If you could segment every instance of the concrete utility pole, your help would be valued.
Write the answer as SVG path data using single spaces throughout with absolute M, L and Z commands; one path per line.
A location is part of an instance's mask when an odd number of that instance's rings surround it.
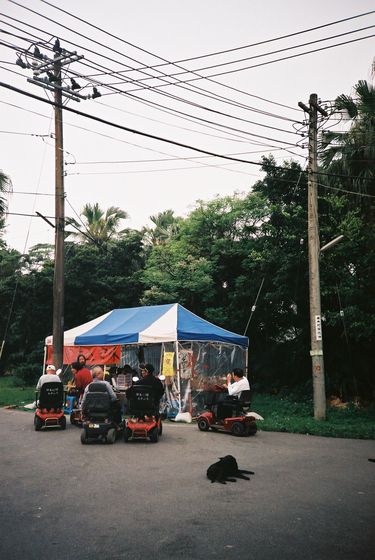
M 309 153 L 308 176 L 308 238 L 309 272 L 310 316 L 311 349 L 313 385 L 314 405 L 314 416 L 316 420 L 326 420 L 326 402 L 324 368 L 321 316 L 320 279 L 319 262 L 320 252 L 317 193 L 318 189 L 317 170 L 317 112 L 327 117 L 328 115 L 318 104 L 317 94 L 310 94 L 309 107 L 300 102 L 298 105 L 309 114 Z

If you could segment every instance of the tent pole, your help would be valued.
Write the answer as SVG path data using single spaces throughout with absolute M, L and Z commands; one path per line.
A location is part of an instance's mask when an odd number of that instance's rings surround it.
M 43 368 L 42 374 L 44 374 L 46 365 L 46 361 L 47 349 L 47 345 L 45 345 L 44 348 L 43 366 Z
M 178 350 L 178 342 L 177 340 L 175 344 L 176 354 L 176 358 L 177 378 L 177 383 L 178 395 L 179 407 L 179 411 L 180 413 L 182 408 L 181 403 L 181 392 L 180 373 L 179 355 Z

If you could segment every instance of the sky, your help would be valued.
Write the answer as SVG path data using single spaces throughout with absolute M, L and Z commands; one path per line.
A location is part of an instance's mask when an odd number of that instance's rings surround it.
M 374 37 L 331 48 L 326 47 L 375 34 L 375 13 L 307 32 L 299 32 L 371 11 L 375 5 L 369 0 L 333 0 L 302 4 L 295 0 L 233 0 L 147 1 L 49 0 L 0 0 L 0 82 L 46 99 L 52 98 L 44 89 L 28 82 L 34 73 L 15 64 L 18 56 L 32 64 L 35 43 L 43 54 L 53 57 L 51 49 L 57 36 L 63 49 L 85 57 L 65 67 L 67 86 L 72 76 L 82 86 L 81 95 L 92 94 L 94 85 L 101 94 L 97 99 L 68 100 L 67 107 L 108 121 L 112 126 L 64 110 L 65 214 L 76 218 L 86 203 L 98 203 L 103 210 L 116 205 L 130 215 L 121 226 L 138 229 L 151 225 L 149 217 L 170 208 L 179 216 L 187 216 L 198 200 L 208 201 L 215 197 L 247 192 L 262 174 L 258 165 L 215 157 L 158 139 L 146 137 L 144 133 L 208 152 L 258 163 L 262 155 L 272 154 L 278 164 L 293 157 L 304 166 L 307 154 L 303 111 L 297 107 L 300 100 L 307 104 L 310 93 L 317 93 L 322 104 L 329 109 L 332 100 L 342 93 L 350 94 L 355 83 L 360 79 L 371 81 L 371 68 L 375 52 Z M 11 178 L 13 189 L 9 202 L 5 240 L 9 247 L 25 252 L 38 243 L 54 243 L 54 229 L 40 218 L 18 215 L 39 213 L 54 218 L 55 169 L 53 106 L 0 86 L 0 169 Z M 327 123 L 321 123 L 326 129 L 337 130 L 341 125 L 334 115 Z M 134 130 L 142 134 L 115 128 L 113 124 Z M 325 49 L 300 56 L 294 55 L 317 49 Z

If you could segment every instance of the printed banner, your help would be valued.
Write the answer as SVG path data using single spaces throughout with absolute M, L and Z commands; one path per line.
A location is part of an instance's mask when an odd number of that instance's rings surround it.
M 180 373 L 181 379 L 189 379 L 192 377 L 193 369 L 193 351 L 189 349 L 179 349 L 179 359 Z
M 97 365 L 117 365 L 120 363 L 121 351 L 121 346 L 103 346 L 94 347 L 92 346 L 88 347 L 68 346 L 64 348 L 64 365 L 70 364 L 76 361 L 78 354 L 83 354 L 86 358 L 86 362 L 88 366 Z M 46 363 L 49 364 L 53 363 L 53 346 L 47 346 L 47 352 Z
M 164 376 L 168 377 L 172 377 L 174 374 L 173 361 L 174 363 L 174 352 L 164 352 L 163 358 L 162 373 Z

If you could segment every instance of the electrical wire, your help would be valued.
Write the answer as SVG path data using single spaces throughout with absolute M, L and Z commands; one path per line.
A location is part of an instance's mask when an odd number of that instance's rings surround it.
M 375 10 L 359 14 L 324 24 L 307 29 L 274 38 L 259 42 L 227 50 L 196 57 L 193 57 L 175 62 L 171 62 L 158 55 L 122 39 L 110 33 L 67 11 L 45 0 L 40 0 L 44 3 L 62 12 L 67 14 L 76 19 L 118 40 L 152 56 L 158 58 L 168 65 L 178 66 L 182 62 L 184 62 L 204 58 L 235 51 L 268 43 L 295 36 L 327 27 L 369 15 L 375 13 Z M 256 96 L 253 96 L 266 101 L 272 103 L 295 110 L 299 110 L 293 107 L 277 103 L 267 99 Z M 147 66 L 141 69 L 154 69 L 160 66 L 155 65 L 153 66 Z M 220 85 L 227 87 L 226 85 L 219 82 L 216 82 Z
M 288 142 L 274 138 L 253 133 L 218 123 L 193 115 L 172 108 L 171 111 L 179 116 L 192 118 L 203 123 L 208 124 L 214 125 L 223 129 L 241 133 L 252 137 L 268 140 L 287 146 L 295 147 L 297 145 L 294 143 Z M 155 102 L 151 101 L 147 101 L 133 94 L 129 94 L 129 96 L 143 103 L 143 104 L 155 106 L 162 109 L 162 110 L 166 110 L 164 106 Z M 112 90 L 115 89 L 117 93 L 121 93 L 127 95 L 126 91 L 95 81 L 95 84 Z M 82 77 L 82 74 L 72 73 L 77 76 Z M 19 50 L 19 48 L 15 46 L 11 47 Z
M 43 2 L 53 8 L 70 16 L 93 28 L 98 30 L 105 34 L 139 50 L 148 54 L 154 57 L 161 59 L 169 64 L 169 62 L 155 54 L 150 52 L 135 45 L 121 38 L 116 36 L 109 32 L 102 29 L 87 21 L 82 19 L 75 15 L 53 4 L 48 2 Z M 140 62 L 126 55 L 126 57 L 135 62 L 139 63 Z M 157 71 L 166 77 L 170 77 L 160 70 Z M 263 100 L 271 103 L 275 103 L 272 101 L 264 98 Z M 12 0 L 10 0 L 14 3 L 17 3 Z M 141 71 L 140 69 L 136 71 Z
M 67 111 L 100 123 L 145 137 L 195 151 L 199 153 L 233 161 L 259 166 L 263 166 L 263 163 L 249 160 L 245 160 L 213 152 L 172 140 L 124 126 L 93 115 L 88 114 L 70 107 L 62 107 L 55 102 L 25 91 L 4 82 L 0 82 L 0 86 L 15 92 L 56 107 L 60 107 Z M 335 177 L 343 177 L 347 179 L 355 179 L 368 181 L 372 181 L 374 179 L 356 176 L 351 176 L 322 172 L 317 172 L 314 174 L 319 175 Z M 268 166 L 277 169 L 285 170 L 280 166 Z
M 374 28 L 375 24 L 361 28 L 338 34 L 328 37 L 319 39 L 280 49 L 266 53 L 264 53 L 247 57 L 233 61 L 229 61 L 205 67 L 200 68 L 194 71 L 187 70 L 187 71 L 171 74 L 167 77 L 174 78 L 177 76 L 186 74 L 187 73 L 194 73 L 230 65 L 271 55 L 289 51 L 295 49 L 329 40 Z M 138 82 L 144 83 L 144 81 L 156 78 L 154 77 L 140 78 Z M 175 85 L 181 83 L 187 83 L 183 80 L 166 85 Z M 163 87 L 165 87 L 165 83 L 164 85 L 151 86 L 153 89 Z M 127 90 L 130 92 L 138 90 Z M 199 78 L 204 78 L 204 76 L 199 76 Z M 108 84 L 111 85 L 118 85 L 116 84 Z
M 135 60 L 130 57 L 107 46 L 77 31 L 75 31 L 76 34 L 94 43 L 106 48 L 111 51 L 115 52 L 115 53 L 131 60 Z M 38 15 L 43 18 L 53 22 L 62 27 L 71 31 L 71 29 L 59 22 L 55 22 L 46 16 L 42 14 L 38 14 L 33 10 L 25 6 L 22 6 L 13 0 L 7 0 L 29 11 Z M 110 57 L 104 55 L 86 47 L 74 44 L 74 46 L 95 54 L 112 62 L 119 64 L 119 62 Z M 176 96 L 172 96 L 166 92 L 155 90 L 159 93 L 163 95 L 168 97 L 172 97 L 182 102 L 190 103 L 189 100 L 183 99 Z M 28 24 L 26 24 L 33 28 L 46 33 L 45 31 L 35 27 Z M 6 17 L 10 17 L 10 19 L 15 19 L 3 13 L 2 15 Z M 131 79 L 129 81 L 137 83 L 137 80 Z M 65 39 L 66 43 L 73 44 L 71 42 Z M 111 73 L 116 74 L 116 72 L 111 70 Z M 136 69 L 130 67 L 131 71 Z M 110 69 L 104 67 L 106 71 Z M 144 73 L 150 77 L 150 75 L 145 72 Z M 253 110 L 251 107 L 249 110 Z M 27 25 L 23 23 L 23 21 L 22 24 Z

